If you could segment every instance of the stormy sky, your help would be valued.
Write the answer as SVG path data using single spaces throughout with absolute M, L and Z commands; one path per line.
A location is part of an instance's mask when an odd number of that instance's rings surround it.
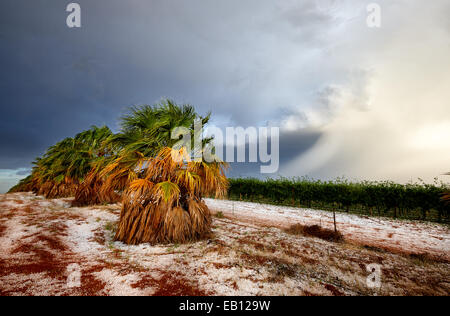
M 324 179 L 346 176 L 351 179 L 388 179 L 403 182 L 420 178 L 429 181 L 450 169 L 450 2 L 446 0 L 406 0 L 372 1 L 350 0 L 245 0 L 158 0 L 77 0 L 81 7 L 81 28 L 67 28 L 66 21 L 68 0 L 1 0 L 0 5 L 0 193 L 28 173 L 32 160 L 55 142 L 91 126 L 106 124 L 117 132 L 117 119 L 130 105 L 151 104 L 165 97 L 193 104 L 200 113 L 213 112 L 213 124 L 220 126 L 280 126 L 280 169 L 276 176 L 307 176 Z M 381 28 L 368 28 L 366 5 L 376 1 L 381 7 Z M 261 176 L 257 165 L 233 165 L 232 176 Z

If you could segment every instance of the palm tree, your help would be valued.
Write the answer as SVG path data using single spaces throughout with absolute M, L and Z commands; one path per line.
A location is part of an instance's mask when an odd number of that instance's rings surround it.
M 208 123 L 210 115 L 203 117 L 198 115 L 192 106 L 188 105 L 179 106 L 170 100 L 163 100 L 158 105 L 135 107 L 122 118 L 121 131 L 115 135 L 106 127 L 100 128 L 94 127 L 71 138 L 67 138 L 48 149 L 44 156 L 35 161 L 31 176 L 20 183 L 14 190 L 28 189 L 51 198 L 75 195 L 74 205 L 86 205 L 96 203 L 110 202 L 122 195 L 123 203 L 116 239 L 129 244 L 135 244 L 143 242 L 182 242 L 202 238 L 210 234 L 211 214 L 201 198 L 215 194 L 219 198 L 226 193 L 228 184 L 224 170 L 228 165 L 220 161 L 209 163 L 202 160 L 191 161 L 186 148 L 172 149 L 178 141 L 170 136 L 175 127 L 187 127 L 194 135 L 194 122 L 200 119 L 203 125 Z M 203 146 L 207 145 L 211 139 L 204 139 Z
M 132 108 L 129 114 L 122 117 L 121 132 L 109 138 L 109 144 L 120 150 L 116 158 L 99 173 L 106 179 L 100 191 L 104 194 L 113 191 L 123 191 L 123 205 L 116 239 L 129 244 L 135 244 L 143 242 L 181 242 L 202 238 L 210 232 L 211 215 L 208 209 L 202 201 L 203 196 L 214 194 L 221 196 L 227 191 L 227 181 L 224 172 L 225 164 L 220 162 L 212 163 L 190 161 L 187 156 L 187 150 L 182 148 L 175 152 L 184 157 L 183 162 L 173 161 L 171 156 L 174 151 L 170 148 L 178 141 L 170 136 L 175 127 L 187 127 L 193 135 L 195 120 L 200 119 L 203 126 L 209 122 L 210 114 L 204 117 L 198 115 L 191 105 L 178 105 L 170 100 L 163 100 L 159 104 Z M 202 145 L 206 145 L 211 139 L 205 139 Z
M 130 112 L 121 118 L 121 131 L 107 139 L 104 144 L 113 154 L 101 162 L 87 179 L 90 183 L 86 185 L 85 191 L 97 192 L 98 198 L 83 199 L 84 205 L 102 202 L 126 191 L 131 182 L 139 178 L 143 168 L 143 164 L 151 157 L 155 157 L 162 148 L 173 146 L 178 140 L 172 139 L 171 134 L 174 128 L 179 127 L 193 128 L 195 119 L 200 119 L 203 124 L 208 124 L 210 114 L 204 117 L 198 115 L 192 105 L 177 105 L 173 100 L 165 99 L 159 103 L 152 106 L 146 105 L 131 108 Z M 102 181 L 102 185 L 94 185 Z M 211 140 L 207 139 L 205 143 Z M 77 197 L 74 202 L 77 203 Z
M 147 159 L 139 176 L 131 182 L 123 197 L 123 206 L 115 239 L 128 244 L 177 242 L 181 243 L 206 237 L 211 233 L 211 214 L 206 204 L 202 201 L 202 197 L 213 195 L 220 198 L 226 193 L 228 184 L 224 171 L 227 166 L 224 162 L 208 163 L 204 161 L 197 162 L 191 161 L 185 147 L 176 150 L 165 146 L 156 157 Z
M 115 135 L 110 131 L 108 133 L 93 135 L 95 140 L 95 145 L 96 151 L 91 160 L 90 161 L 90 169 L 85 176 L 75 192 L 74 200 L 72 202 L 72 206 L 83 206 L 107 203 L 112 203 L 120 201 L 120 195 L 113 191 L 106 194 L 101 194 L 101 188 L 104 184 L 104 180 L 100 174 L 101 170 L 116 157 L 114 149 L 110 146 L 108 146 L 108 140 Z M 90 135 L 85 135 L 90 139 Z
M 92 167 L 91 169 L 84 179 L 82 183 L 78 186 L 74 196 L 74 200 L 72 202 L 72 206 L 79 206 L 97 205 L 107 203 L 114 203 L 119 202 L 121 198 L 119 194 L 113 190 L 112 191 L 104 192 L 102 191 L 105 181 L 103 177 L 101 176 L 101 172 L 103 169 L 112 158 L 104 156 L 103 157 L 99 157 L 92 162 Z
M 43 195 L 47 198 L 67 197 L 73 195 L 77 184 L 79 183 L 76 174 L 78 173 L 77 166 L 71 159 L 77 160 L 76 156 L 78 152 L 77 143 L 74 138 L 66 138 L 48 149 L 44 156 L 36 161 L 35 169 L 33 167 L 33 175 L 36 186 L 35 190 L 38 195 Z
M 113 133 L 106 126 L 99 128 L 94 126 L 90 129 L 78 134 L 73 138 L 67 138 L 50 147 L 44 155 L 35 161 L 31 176 L 25 179 L 14 188 L 14 191 L 31 191 L 49 198 L 67 197 L 72 196 L 76 193 L 78 187 L 91 169 L 93 162 L 103 155 L 102 142 Z

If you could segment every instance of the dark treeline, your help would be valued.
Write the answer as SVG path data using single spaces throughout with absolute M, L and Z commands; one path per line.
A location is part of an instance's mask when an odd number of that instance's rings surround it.
M 241 200 L 274 204 L 342 211 L 373 216 L 383 216 L 408 219 L 436 221 L 450 223 L 450 204 L 444 201 L 443 197 L 450 187 L 443 183 L 427 184 L 423 183 L 405 184 L 399 184 L 391 182 L 371 182 L 367 181 L 356 183 L 341 179 L 326 182 L 307 178 L 287 179 L 271 179 L 263 180 L 248 178 L 241 179 L 230 179 L 230 186 L 228 194 L 230 199 Z

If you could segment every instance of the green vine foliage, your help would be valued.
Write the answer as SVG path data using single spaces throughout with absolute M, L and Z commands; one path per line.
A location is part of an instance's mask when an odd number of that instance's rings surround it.
M 444 201 L 443 197 L 449 189 L 448 185 L 440 183 L 436 180 L 434 184 L 427 184 L 422 181 L 418 183 L 402 184 L 387 181 L 383 182 L 350 182 L 345 179 L 339 179 L 332 181 L 326 181 L 314 180 L 304 177 L 303 178 L 289 179 L 283 178 L 262 180 L 250 178 L 230 179 L 230 184 L 228 195 L 230 199 L 284 205 L 332 210 L 368 215 L 418 220 L 425 220 L 450 223 L 450 205 Z

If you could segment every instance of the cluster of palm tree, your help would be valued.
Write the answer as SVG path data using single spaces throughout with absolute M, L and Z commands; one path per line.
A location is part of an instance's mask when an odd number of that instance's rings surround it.
M 91 168 L 93 162 L 105 155 L 102 143 L 112 135 L 111 130 L 107 127 L 98 127 L 94 126 L 90 129 L 80 133 L 73 137 L 66 138 L 48 149 L 44 155 L 33 162 L 32 174 L 10 190 L 12 192 L 31 191 L 39 195 L 43 195 L 47 198 L 57 198 L 73 196 Z
M 227 165 L 222 161 L 207 162 L 202 159 L 190 160 L 191 154 L 186 147 L 173 149 L 179 139 L 172 139 L 172 131 L 178 127 L 184 127 L 194 135 L 194 124 L 197 119 L 206 126 L 211 116 L 199 116 L 191 105 L 178 105 L 170 100 L 164 100 L 153 106 L 146 106 L 133 107 L 128 114 L 121 118 L 121 130 L 115 135 L 106 127 L 99 128 L 94 127 L 71 138 L 66 139 L 49 148 L 45 155 L 35 161 L 31 176 L 27 177 L 10 191 L 14 192 L 31 191 L 49 198 L 74 196 L 73 206 L 83 206 L 116 202 L 122 200 L 123 204 L 116 239 L 129 244 L 165 242 L 182 242 L 202 238 L 210 234 L 211 216 L 209 210 L 202 200 L 204 196 L 215 195 L 219 198 L 226 193 L 228 184 L 224 171 Z M 203 146 L 207 146 L 211 139 L 204 139 Z
M 188 105 L 180 106 L 170 100 L 163 100 L 159 104 L 152 106 L 145 105 L 131 108 L 130 112 L 121 118 L 121 129 L 119 133 L 110 136 L 103 144 L 104 151 L 110 153 L 95 162 L 85 181 L 79 186 L 73 202 L 74 206 L 83 206 L 113 202 L 117 200 L 117 195 L 124 192 L 129 186 L 132 181 L 138 179 L 143 172 L 144 163 L 148 158 L 156 156 L 160 150 L 166 147 L 172 147 L 178 140 L 172 138 L 172 131 L 178 127 L 184 127 L 193 131 L 194 120 L 199 119 L 204 125 L 208 123 L 210 116 L 202 117 L 197 114 L 192 106 Z

